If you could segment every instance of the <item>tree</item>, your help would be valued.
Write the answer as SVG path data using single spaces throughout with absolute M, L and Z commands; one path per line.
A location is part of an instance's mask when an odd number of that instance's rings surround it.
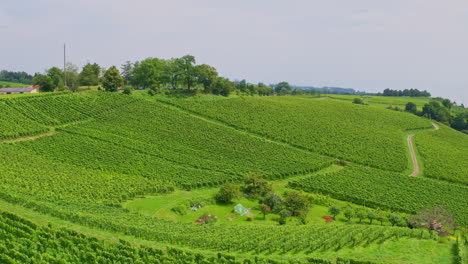
M 288 82 L 279 82 L 275 87 L 275 92 L 278 94 L 282 94 L 282 95 L 290 93 L 292 89 Z
M 56 88 L 60 88 L 59 86 L 63 85 L 63 71 L 60 69 L 56 67 L 51 67 L 51 68 L 47 70 L 47 75 L 51 77 L 52 80 L 54 85 L 54 89 Z
M 367 211 L 367 217 L 370 221 L 370 224 L 372 224 L 373 220 L 374 220 L 378 219 L 378 215 L 375 211 L 371 210 Z
M 244 178 L 244 185 L 243 189 L 244 193 L 246 193 L 254 197 L 260 197 L 264 196 L 269 192 L 273 189 L 272 188 L 270 184 L 268 184 L 267 180 L 266 180 L 259 175 L 254 173 L 253 173 L 246 175 Z
M 215 68 L 206 64 L 202 64 L 202 65 L 195 66 L 195 71 L 197 76 L 198 82 L 198 83 L 202 84 L 205 91 L 206 92 L 211 92 L 211 88 L 215 85 L 218 77 L 218 74 Z
M 384 212 L 380 211 L 379 210 L 376 214 L 376 220 L 378 220 L 381 224 L 382 226 L 383 224 L 383 223 L 387 218 Z
M 34 81 L 35 85 L 39 85 L 40 87 L 40 91 L 43 92 L 52 92 L 54 89 L 54 85 L 53 81 L 51 77 L 47 75 L 43 75 L 41 74 L 34 77 Z
M 270 213 L 272 212 L 271 208 L 267 205 L 266 204 L 262 204 L 260 207 L 260 211 L 261 211 L 263 215 L 263 219 L 265 220 L 266 218 L 266 214 Z
M 215 196 L 216 201 L 227 204 L 232 203 L 232 200 L 237 198 L 241 196 L 241 194 L 239 186 L 232 184 L 224 184 Z
M 229 79 L 222 77 L 218 77 L 215 86 L 211 89 L 212 91 L 212 93 L 216 95 L 229 96 L 229 94 L 235 90 L 235 88 L 234 83 L 229 80 Z
M 194 86 L 195 86 L 197 80 L 196 76 L 196 72 L 194 64 L 196 63 L 195 58 L 194 56 L 190 55 L 186 55 L 184 56 L 176 59 L 176 66 L 180 75 L 182 83 L 186 85 L 188 90 L 192 89 L 190 88 Z
M 116 66 L 112 66 L 104 73 L 103 80 L 102 84 L 106 91 L 109 91 L 114 92 L 118 90 L 118 88 L 123 86 L 124 81 L 120 74 L 120 73 Z
M 341 212 L 341 208 L 340 206 L 335 204 L 335 205 L 330 206 L 328 210 L 328 212 L 333 216 L 334 220 L 338 214 L 339 215 Z
M 367 213 L 365 209 L 358 209 L 356 212 L 356 216 L 359 220 L 359 223 L 361 223 L 363 219 L 367 218 Z
M 99 81 L 99 77 L 101 69 L 99 65 L 95 63 L 93 64 L 87 63 L 83 68 L 80 74 L 79 75 L 79 81 L 80 85 L 85 86 L 94 86 L 98 85 Z
M 397 224 L 401 223 L 402 219 L 398 214 L 393 213 L 388 216 L 388 218 L 389 222 L 393 225 L 391 226 L 399 225 Z
M 453 217 L 445 208 L 441 207 L 434 207 L 430 208 L 422 209 L 413 216 L 411 216 L 409 220 L 412 226 L 419 227 L 423 227 L 433 231 L 440 231 L 444 227 L 450 230 L 455 230 L 457 226 L 455 221 Z
M 127 62 L 121 65 L 122 75 L 125 81 L 125 84 L 131 84 L 133 79 L 134 71 L 134 65 L 132 62 L 128 61 L 125 61 Z
M 353 208 L 351 207 L 347 207 L 344 211 L 344 216 L 349 220 L 347 221 L 351 221 L 351 219 L 355 216 L 355 212 Z
M 442 101 L 442 105 L 448 109 L 451 109 L 453 105 L 453 103 L 448 99 L 443 99 Z
M 310 201 L 308 197 L 297 191 L 287 191 L 285 195 L 284 204 L 287 209 L 290 210 L 293 216 L 306 215 L 308 215 L 307 214 L 309 210 Z
M 412 102 L 408 102 L 405 107 L 405 111 L 410 112 L 414 114 L 417 112 L 417 106 L 416 104 Z
M 65 79 L 64 81 L 66 88 L 74 92 L 78 91 L 79 85 L 79 80 L 78 67 L 75 65 L 71 63 L 67 63 L 65 69 L 65 74 L 64 72 Z
M 274 212 L 279 212 L 282 208 L 284 203 L 284 199 L 276 193 L 274 192 L 269 192 L 264 198 L 260 200 L 260 203 L 268 205 L 270 209 Z
M 151 88 L 155 87 L 156 89 L 160 87 L 165 81 L 164 77 L 165 63 L 163 60 L 156 58 L 148 58 L 140 62 L 136 62 L 132 71 L 131 84 L 137 87 L 145 89 L 147 88 Z

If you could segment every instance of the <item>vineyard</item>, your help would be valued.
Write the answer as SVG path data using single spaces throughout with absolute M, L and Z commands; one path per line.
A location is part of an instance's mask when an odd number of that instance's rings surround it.
M 169 103 L 190 111 L 218 120 L 231 126 L 283 142 L 302 149 L 331 157 L 391 171 L 404 171 L 407 166 L 406 147 L 402 139 L 404 130 L 432 127 L 430 122 L 406 113 L 401 113 L 355 105 L 346 102 L 334 101 L 326 101 L 302 98 L 276 97 L 274 98 L 240 98 L 221 100 L 186 99 L 168 100 Z
M 26 118 L 20 113 L 10 106 L 3 101 L 0 101 L 0 113 L 2 113 L 2 117 L 0 120 L 0 139 L 15 138 L 25 136 L 29 136 L 48 131 L 49 129 L 43 125 L 33 121 Z
M 425 130 L 415 135 L 416 145 L 424 161 L 424 177 L 409 177 L 405 175 L 408 163 L 404 134 L 408 130 L 432 127 L 430 121 L 416 116 L 377 108 L 372 109 L 342 101 L 318 100 L 304 97 L 238 98 L 201 97 L 185 98 L 128 96 L 117 93 L 87 92 L 83 93 L 53 93 L 0 99 L 0 112 L 5 115 L 0 121 L 0 263 L 279 263 L 367 264 L 402 263 L 447 263 L 446 259 L 459 257 L 451 249 L 456 247 L 458 252 L 467 252 L 463 233 L 458 241 L 441 240 L 436 232 L 377 224 L 336 221 L 329 224 L 289 222 L 280 226 L 275 219 L 265 225 L 259 216 L 251 223 L 229 223 L 197 224 L 165 220 L 156 212 L 146 215 L 123 207 L 124 201 L 151 196 L 165 196 L 179 188 L 189 195 L 195 189 L 212 191 L 225 183 L 241 184 L 246 175 L 259 175 L 285 190 L 297 189 L 316 194 L 331 201 L 412 214 L 421 209 L 441 204 L 452 213 L 461 227 L 468 225 L 466 172 L 466 137 L 445 127 L 437 131 Z M 410 244 L 418 248 L 421 262 L 399 256 L 379 259 L 381 251 L 403 250 Z M 54 222 L 71 224 L 112 234 L 110 241 L 61 227 L 55 227 Z M 141 244 L 118 239 L 123 236 L 146 242 Z M 435 258 L 434 252 L 443 252 L 443 257 Z M 49 132 L 48 136 L 34 137 Z M 45 217 L 36 221 L 37 216 Z
M 460 132 L 455 131 L 444 126 L 442 126 L 440 130 L 429 132 L 431 133 L 421 133 L 416 136 L 416 144 L 423 158 L 425 166 L 424 176 L 432 178 L 444 180 L 457 183 L 468 184 L 468 138 Z
M 377 208 L 377 207 L 413 213 L 423 208 L 439 205 L 444 206 L 454 214 L 460 224 L 464 226 L 468 224 L 468 212 L 466 209 L 466 197 L 468 197 L 468 188 L 464 186 L 450 184 L 429 179 L 414 177 L 407 177 L 391 172 L 357 166 L 350 166 L 345 169 L 338 172 L 322 175 L 314 175 L 300 181 L 294 181 L 289 184 L 294 188 L 301 189 L 310 192 L 317 192 L 329 194 L 338 199 L 352 202 L 366 206 Z
M 198 187 L 218 185 L 225 182 L 241 180 L 243 176 L 249 173 L 260 173 L 269 178 L 284 178 L 291 175 L 309 173 L 331 165 L 331 159 L 325 158 L 306 152 L 260 139 L 214 124 L 209 123 L 189 115 L 172 110 L 161 104 L 143 101 L 139 103 L 119 108 L 119 113 L 111 112 L 102 115 L 94 121 L 78 126 L 61 128 L 56 136 L 42 138 L 34 141 L 21 143 L 21 145 L 51 159 L 90 168 L 134 175 L 141 175 L 151 179 L 158 179 L 168 182 L 174 182 L 183 187 Z M 71 155 L 62 155 L 65 150 Z M 82 159 L 86 155 L 88 159 Z

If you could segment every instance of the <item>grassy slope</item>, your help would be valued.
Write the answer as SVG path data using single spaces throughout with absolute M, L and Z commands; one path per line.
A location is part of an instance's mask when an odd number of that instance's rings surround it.
M 18 83 L 10 82 L 0 81 L 0 85 L 4 86 L 6 85 L 10 87 L 26 87 L 30 86 L 30 85 Z

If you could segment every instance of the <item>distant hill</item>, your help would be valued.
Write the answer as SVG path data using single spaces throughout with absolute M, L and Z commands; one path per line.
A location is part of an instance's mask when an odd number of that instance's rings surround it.
M 321 87 L 307 86 L 293 86 L 293 88 L 304 90 L 315 90 L 323 93 L 330 94 L 338 94 L 353 95 L 357 94 L 361 95 L 362 94 L 366 94 L 366 92 L 358 91 L 352 88 L 329 87 L 327 86 Z

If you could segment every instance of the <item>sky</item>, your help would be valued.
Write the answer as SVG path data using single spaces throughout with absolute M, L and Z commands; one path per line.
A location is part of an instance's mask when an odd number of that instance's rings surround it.
M 88 62 L 96 62 L 102 66 L 121 65 L 126 61 L 137 61 L 149 57 L 170 58 L 190 54 L 195 56 L 198 64 L 205 63 L 216 67 L 221 75 L 234 80 L 244 79 L 252 83 L 263 82 L 268 84 L 286 81 L 294 85 L 313 86 L 335 86 L 376 93 L 386 88 L 428 90 L 434 96 L 441 96 L 468 105 L 468 0 L 352 0 L 239 0 L 235 1 L 219 0 L 131 0 L 0 0 L 0 68 L 14 71 L 43 72 L 46 68 L 63 65 L 63 43 L 67 44 L 67 60 L 81 67 Z

